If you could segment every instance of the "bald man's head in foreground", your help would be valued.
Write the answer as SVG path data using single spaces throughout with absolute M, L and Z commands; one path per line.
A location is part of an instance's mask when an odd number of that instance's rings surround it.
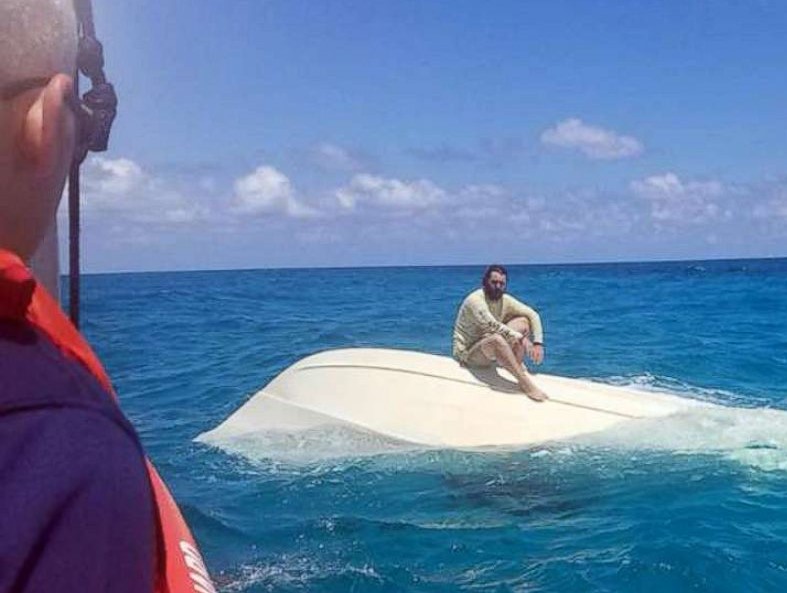
M 14 252 L 25 260 L 29 260 L 53 225 L 74 150 L 76 119 L 71 107 L 74 103 L 73 82 L 78 44 L 76 19 L 72 0 L 0 0 L 0 248 Z

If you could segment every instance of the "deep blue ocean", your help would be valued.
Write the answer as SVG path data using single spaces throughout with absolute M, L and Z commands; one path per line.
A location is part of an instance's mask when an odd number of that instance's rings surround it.
M 194 442 L 195 437 L 221 422 L 275 375 L 302 357 L 327 348 L 355 346 L 399 347 L 449 355 L 452 326 L 460 300 L 480 283 L 481 266 L 447 267 L 237 271 L 88 275 L 83 282 L 83 328 L 112 375 L 124 408 L 188 518 L 221 592 L 469 591 L 601 591 L 637 593 L 671 591 L 787 591 L 787 259 L 734 261 L 510 267 L 509 292 L 538 309 L 545 324 L 547 351 L 543 372 L 640 387 L 723 404 L 726 408 L 674 417 L 572 441 L 519 450 L 469 452 L 404 448 L 373 435 L 341 431 L 263 434 L 242 455 Z

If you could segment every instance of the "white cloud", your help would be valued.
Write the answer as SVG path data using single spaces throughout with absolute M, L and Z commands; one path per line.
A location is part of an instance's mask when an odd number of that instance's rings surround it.
M 436 206 L 444 202 L 446 198 L 446 192 L 431 181 L 423 179 L 410 182 L 364 174 L 354 176 L 348 185 L 338 189 L 334 193 L 336 199 L 343 208 L 351 210 L 362 204 L 394 210 L 421 210 Z
M 764 252 L 782 254 L 787 225 L 787 179 L 778 178 L 754 182 L 730 182 L 682 177 L 671 171 L 634 180 L 623 190 L 578 187 L 540 192 L 488 182 L 445 187 L 434 178 L 411 179 L 351 173 L 342 184 L 330 175 L 310 186 L 308 195 L 300 191 L 300 182 L 265 164 L 229 179 L 219 171 L 169 169 L 154 171 L 131 159 L 93 157 L 86 162 L 83 175 L 87 254 L 104 266 L 127 266 L 131 253 L 147 258 L 149 267 L 183 266 L 232 265 L 233 257 L 249 253 L 248 245 L 259 245 L 260 260 L 238 258 L 245 265 L 324 264 L 425 261 L 434 256 L 450 261 L 471 261 L 486 254 L 509 249 L 513 259 L 542 258 L 582 259 L 632 257 L 638 253 L 667 256 Z M 346 254 L 365 254 L 350 260 Z
M 488 224 L 492 221 L 499 220 L 509 220 L 516 208 L 507 190 L 499 185 L 489 184 L 476 184 L 466 186 L 460 190 L 453 198 L 446 215 L 454 219 L 471 225 Z
M 676 174 L 669 172 L 661 175 L 650 176 L 642 180 L 633 181 L 630 186 L 635 195 L 649 203 L 651 217 L 658 224 L 700 224 L 728 216 L 718 203 L 726 191 L 725 186 L 718 181 L 682 181 Z
M 288 177 L 271 166 L 260 166 L 251 173 L 236 180 L 234 184 L 234 196 L 231 207 L 232 211 L 238 214 L 255 216 L 266 215 L 279 215 L 296 218 L 307 218 L 317 215 L 316 211 L 297 200 L 293 187 Z
M 192 198 L 188 198 L 180 191 L 164 179 L 148 173 L 136 162 L 127 158 L 112 159 L 96 156 L 88 160 L 84 165 L 82 178 L 83 192 L 83 210 L 87 219 L 111 219 L 114 224 L 136 224 L 181 225 L 209 219 L 211 209 Z
M 347 150 L 339 146 L 329 143 L 321 143 L 313 148 L 311 152 L 312 158 L 317 165 L 322 168 L 329 171 L 341 171 L 350 172 L 357 171 L 363 168 L 363 164 L 360 158 L 356 157 Z
M 143 184 L 147 177 L 140 166 L 135 162 L 128 158 L 109 159 L 99 156 L 91 160 L 87 166 L 85 183 L 91 186 L 101 196 L 111 197 L 126 194 Z
M 578 150 L 591 159 L 614 160 L 635 157 L 641 154 L 644 150 L 643 144 L 634 137 L 622 135 L 610 130 L 587 124 L 577 118 L 569 118 L 558 123 L 553 127 L 546 130 L 541 134 L 540 139 L 543 144 L 562 148 Z

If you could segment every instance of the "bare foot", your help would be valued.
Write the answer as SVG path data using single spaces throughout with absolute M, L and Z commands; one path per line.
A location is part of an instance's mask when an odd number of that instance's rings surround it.
M 534 386 L 525 388 L 524 386 L 520 386 L 525 395 L 526 395 L 531 399 L 537 402 L 543 402 L 549 399 L 547 395 L 543 391 L 538 388 Z

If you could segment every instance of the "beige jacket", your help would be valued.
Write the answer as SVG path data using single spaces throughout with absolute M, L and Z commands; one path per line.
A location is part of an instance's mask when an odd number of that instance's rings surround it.
M 536 311 L 507 294 L 496 301 L 492 301 L 486 298 L 484 291 L 480 288 L 468 295 L 463 302 L 459 310 L 454 327 L 453 338 L 453 356 L 460 362 L 466 362 L 468 353 L 473 346 L 483 337 L 498 333 L 512 343 L 522 339 L 523 335 L 505 325 L 510 320 L 517 317 L 525 317 L 529 320 L 530 332 L 530 339 L 535 343 L 543 343 L 543 329 L 540 317 Z

